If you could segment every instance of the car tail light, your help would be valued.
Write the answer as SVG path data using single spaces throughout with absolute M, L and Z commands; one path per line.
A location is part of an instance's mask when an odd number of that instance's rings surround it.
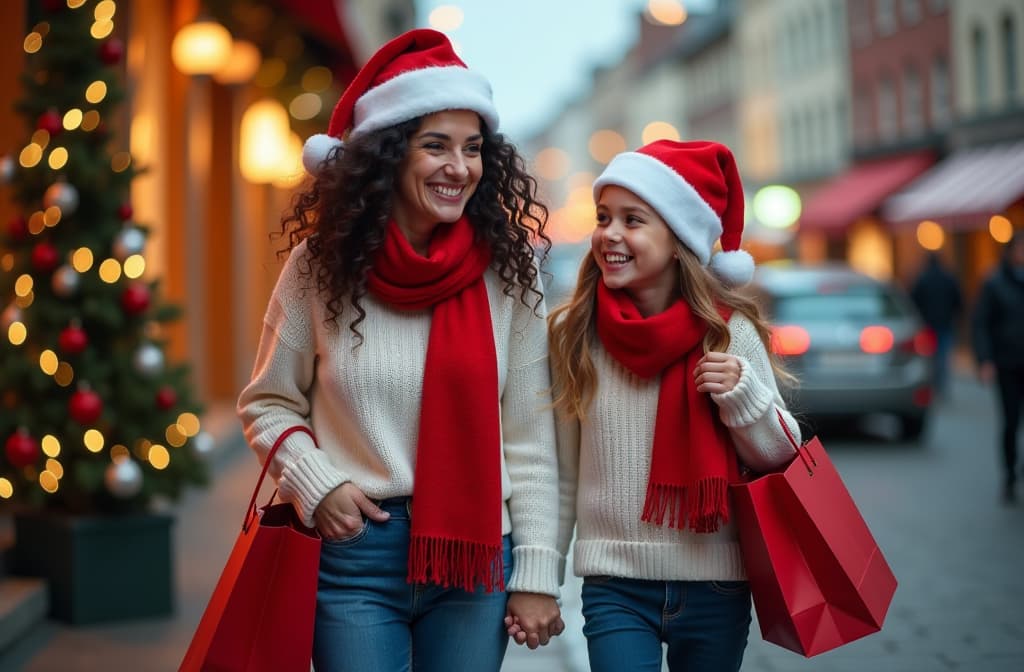
M 809 349 L 810 339 L 808 332 L 804 328 L 794 325 L 777 326 L 772 329 L 771 344 L 774 353 L 784 356 L 801 355 Z
M 859 342 L 862 351 L 869 354 L 882 354 L 890 351 L 894 344 L 894 336 L 892 332 L 888 327 L 875 325 L 866 327 L 861 330 Z

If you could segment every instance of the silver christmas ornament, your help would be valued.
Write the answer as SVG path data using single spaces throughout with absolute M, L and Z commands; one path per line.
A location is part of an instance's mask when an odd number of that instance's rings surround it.
M 113 243 L 112 250 L 114 255 L 118 260 L 122 261 L 135 254 L 139 254 L 143 251 L 146 239 L 145 235 L 140 229 L 128 226 L 122 229 L 115 238 Z
M 215 444 L 213 437 L 209 432 L 201 431 L 192 439 L 192 445 L 194 450 L 200 457 L 207 458 L 213 451 Z
M 63 298 L 69 298 L 76 294 L 80 286 L 81 276 L 71 265 L 63 265 L 54 272 L 51 281 L 53 290 L 56 295 Z
M 72 185 L 62 181 L 55 183 L 48 188 L 44 194 L 43 199 L 43 205 L 47 208 L 54 206 L 58 207 L 63 215 L 68 216 L 76 211 L 79 201 L 79 195 L 77 189 Z
M 135 353 L 133 360 L 134 367 L 137 372 L 146 376 L 153 376 L 161 372 L 164 366 L 164 357 L 163 353 L 159 348 L 152 344 L 143 344 Z
M 8 184 L 13 180 L 15 172 L 15 163 L 14 158 L 8 155 L 0 156 L 0 184 Z
M 106 488 L 113 496 L 123 499 L 132 497 L 139 493 L 143 484 L 143 471 L 137 462 L 130 458 L 124 458 L 116 462 L 111 463 L 105 470 L 104 481 Z

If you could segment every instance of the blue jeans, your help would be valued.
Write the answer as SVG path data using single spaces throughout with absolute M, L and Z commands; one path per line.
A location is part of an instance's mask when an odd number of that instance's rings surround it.
M 662 668 L 662 643 L 668 643 L 667 661 L 671 672 L 727 672 L 740 670 L 751 621 L 751 599 L 748 582 L 742 581 L 655 581 L 601 576 L 585 577 L 582 592 L 583 611 L 591 672 L 659 672 Z
M 410 523 L 408 498 L 384 500 L 380 507 L 392 514 L 386 523 L 364 520 L 364 528 L 352 538 L 322 543 L 314 643 L 314 668 L 320 672 L 499 672 L 508 639 L 503 621 L 506 611 L 507 593 L 496 591 L 488 593 L 481 587 L 475 592 L 406 582 Z M 510 579 L 512 558 L 510 539 L 503 538 L 505 582 Z

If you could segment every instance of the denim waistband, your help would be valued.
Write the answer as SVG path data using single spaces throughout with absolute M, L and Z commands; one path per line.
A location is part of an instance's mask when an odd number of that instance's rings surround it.
M 407 517 L 411 517 L 412 497 L 393 497 L 380 500 L 376 500 L 377 505 L 383 510 L 392 514 L 392 517 L 398 516 Z

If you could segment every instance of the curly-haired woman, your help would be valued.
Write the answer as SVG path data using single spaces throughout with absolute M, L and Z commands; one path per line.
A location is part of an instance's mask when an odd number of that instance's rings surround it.
M 533 648 L 563 630 L 557 602 L 561 557 L 556 550 L 558 497 L 553 421 L 551 417 L 544 304 L 533 246 L 543 240 L 546 210 L 535 198 L 536 185 L 516 151 L 500 134 L 488 82 L 461 63 L 444 34 L 420 29 L 403 34 L 377 51 L 338 100 L 327 133 L 307 141 L 303 160 L 315 179 L 281 223 L 290 253 L 268 307 L 252 380 L 240 396 L 238 409 L 250 444 L 263 461 L 277 438 L 294 425 L 311 431 L 290 433 L 270 465 L 282 495 L 323 538 L 314 642 L 314 667 L 332 672 L 410 670 L 498 670 L 508 641 L 502 618 L 515 619 Z

